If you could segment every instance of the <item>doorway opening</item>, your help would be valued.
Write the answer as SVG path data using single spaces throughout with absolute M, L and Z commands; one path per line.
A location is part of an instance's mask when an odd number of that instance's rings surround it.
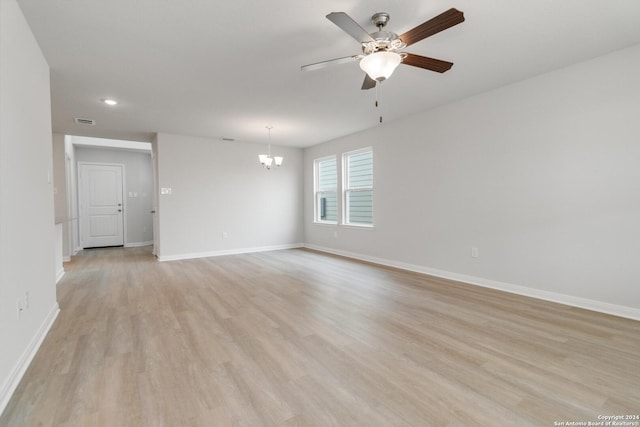
M 69 231 L 64 237 L 68 241 L 64 243 L 69 250 L 69 257 L 84 249 L 100 247 L 122 246 L 126 247 L 151 246 L 154 240 L 154 212 L 155 201 L 151 143 L 74 136 L 66 135 L 65 140 L 65 151 L 67 162 L 67 186 L 66 191 L 68 203 Z

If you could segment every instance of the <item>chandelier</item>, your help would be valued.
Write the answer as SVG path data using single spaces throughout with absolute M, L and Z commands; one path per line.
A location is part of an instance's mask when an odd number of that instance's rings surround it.
M 268 147 L 268 154 L 261 154 L 258 156 L 261 165 L 269 171 L 273 166 L 277 167 L 281 166 L 283 161 L 283 157 L 277 156 L 272 157 L 271 154 L 270 144 L 271 138 L 271 129 L 273 129 L 273 126 L 265 126 L 268 130 L 268 136 L 269 140 Z

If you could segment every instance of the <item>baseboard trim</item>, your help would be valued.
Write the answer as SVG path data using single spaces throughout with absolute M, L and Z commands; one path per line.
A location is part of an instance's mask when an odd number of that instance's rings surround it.
M 27 347 L 9 375 L 4 382 L 0 391 L 0 415 L 2 414 L 30 364 L 35 356 L 43 341 L 52 326 L 60 311 L 57 301 L 45 318 L 39 329 Z
M 156 258 L 161 262 L 208 257 L 214 257 L 218 256 L 242 254 L 258 252 L 292 249 L 304 247 L 304 244 L 300 243 L 294 244 L 275 245 L 260 247 L 242 248 L 226 250 L 192 253 L 163 256 L 161 255 Z
M 59 269 L 56 275 L 56 284 L 60 281 L 65 274 L 65 271 L 63 267 Z
M 635 320 L 640 320 L 640 309 L 632 307 L 618 305 L 564 294 L 541 290 L 513 284 L 431 268 L 354 253 L 306 243 L 304 247 L 314 250 L 363 261 L 386 266 L 424 274 L 445 279 L 498 290 L 520 295 L 553 302 Z
M 124 247 L 140 247 L 153 245 L 153 241 L 149 241 L 145 242 L 140 242 L 126 243 L 125 242 Z

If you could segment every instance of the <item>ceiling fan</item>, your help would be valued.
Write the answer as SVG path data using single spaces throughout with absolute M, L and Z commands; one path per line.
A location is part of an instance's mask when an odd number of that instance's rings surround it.
M 363 91 L 375 87 L 377 82 L 381 82 L 390 76 L 397 66 L 401 63 L 441 73 L 445 72 L 451 68 L 453 63 L 441 60 L 408 53 L 400 51 L 406 47 L 458 24 L 465 20 L 463 13 L 454 7 L 423 23 L 399 36 L 395 33 L 383 30 L 390 18 L 388 13 L 380 12 L 373 15 L 371 21 L 378 28 L 377 32 L 369 34 L 345 12 L 332 12 L 325 17 L 362 44 L 362 54 L 339 58 L 302 66 L 302 71 L 310 71 L 334 65 L 356 61 L 360 61 L 360 67 L 366 74 L 362 87 Z

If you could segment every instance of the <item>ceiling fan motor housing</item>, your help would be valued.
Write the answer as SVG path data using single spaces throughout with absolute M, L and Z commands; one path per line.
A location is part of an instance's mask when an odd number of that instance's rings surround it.
M 388 31 L 383 31 L 390 18 L 389 14 L 385 12 L 379 12 L 372 16 L 371 21 L 378 29 L 378 31 L 369 35 L 375 40 L 362 43 L 363 49 L 363 54 L 368 55 L 380 51 L 387 51 L 394 52 L 404 48 L 406 45 L 395 33 Z
M 380 51 L 386 51 L 395 52 L 407 46 L 395 33 L 386 31 L 379 31 L 370 35 L 375 41 L 366 42 L 362 43 L 363 53 L 366 55 Z

